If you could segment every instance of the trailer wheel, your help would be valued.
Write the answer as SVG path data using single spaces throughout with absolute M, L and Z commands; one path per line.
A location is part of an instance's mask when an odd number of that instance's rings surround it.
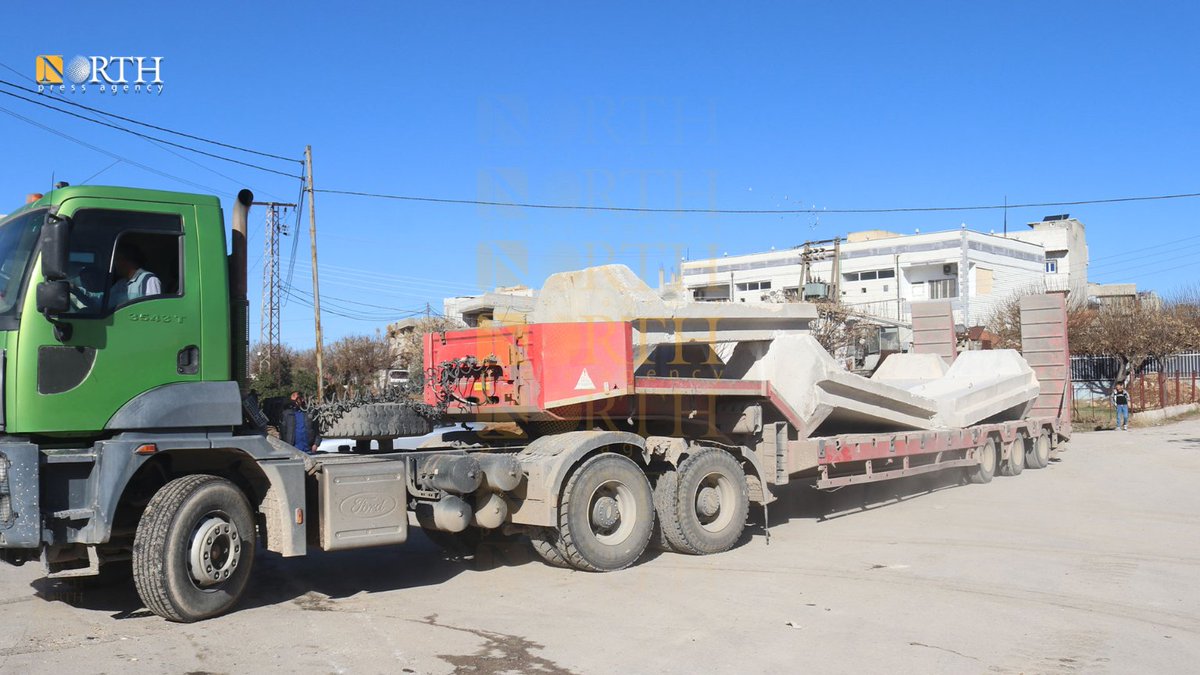
M 738 541 L 744 530 L 749 508 L 748 488 L 742 467 L 728 452 L 710 447 L 687 457 L 679 467 L 675 495 L 670 508 L 660 511 L 661 528 L 675 550 L 696 555 L 705 555 L 726 551 Z
M 646 549 L 652 533 L 654 518 L 652 494 L 646 475 L 631 459 L 612 453 L 603 453 L 588 460 L 574 472 L 564 489 L 559 511 L 559 549 L 574 568 L 595 572 L 620 570 L 634 563 Z
M 968 476 L 970 481 L 974 483 L 987 483 L 991 481 L 995 471 L 997 462 L 997 450 L 996 443 L 994 438 L 989 437 L 984 445 L 980 446 L 979 450 L 980 454 L 980 463 L 974 467 L 968 468 Z
M 1030 469 L 1040 469 L 1048 466 L 1051 447 L 1051 440 L 1049 434 L 1043 433 L 1027 444 L 1026 459 L 1026 463 Z
M 1009 445 L 1009 459 L 1005 461 L 1002 470 L 1002 474 L 1008 476 L 1017 476 L 1021 474 L 1025 467 L 1025 444 L 1022 436 L 1020 435 Z
M 132 557 L 134 581 L 140 597 L 147 608 L 167 620 L 188 623 L 217 616 L 229 610 L 238 602 L 246 587 L 254 560 L 257 536 L 251 508 L 244 494 L 231 481 L 211 475 L 190 475 L 170 481 L 153 496 L 139 522 L 135 536 Z
M 557 529 L 549 527 L 539 527 L 530 531 L 528 536 L 534 551 L 544 562 L 554 567 L 571 568 L 572 566 L 558 546 Z

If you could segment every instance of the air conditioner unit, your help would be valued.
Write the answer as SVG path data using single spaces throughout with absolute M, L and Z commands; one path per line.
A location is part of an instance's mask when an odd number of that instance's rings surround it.
M 949 264 L 943 264 L 943 275 L 947 276 L 951 276 L 956 275 L 956 269 L 957 265 L 953 263 Z

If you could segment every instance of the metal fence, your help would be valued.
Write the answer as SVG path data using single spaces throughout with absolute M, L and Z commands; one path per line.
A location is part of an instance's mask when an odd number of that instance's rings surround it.
M 1130 374 L 1128 384 L 1131 408 L 1135 412 L 1157 409 L 1174 405 L 1200 402 L 1200 388 L 1197 381 L 1200 376 L 1200 353 L 1193 352 L 1174 355 L 1149 361 L 1135 373 Z M 1114 357 L 1072 356 L 1071 361 L 1073 392 L 1073 421 L 1084 428 L 1103 428 L 1115 425 L 1115 410 L 1109 398 L 1119 369 L 1119 362 Z
M 1119 369 L 1119 362 L 1115 357 L 1105 356 L 1071 356 L 1072 379 L 1078 381 L 1113 381 Z M 1200 372 L 1200 352 L 1190 352 L 1169 356 L 1162 359 L 1151 359 L 1144 364 L 1137 374 L 1152 373 L 1183 373 Z

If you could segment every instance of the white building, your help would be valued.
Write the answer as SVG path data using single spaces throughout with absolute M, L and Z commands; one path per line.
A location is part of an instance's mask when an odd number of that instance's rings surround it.
M 1052 291 L 1069 291 L 1078 298 L 1088 294 L 1087 272 L 1089 256 L 1084 223 L 1065 214 L 1053 216 L 1048 216 L 1041 221 L 1028 223 L 1030 230 L 1010 233 L 1008 237 L 1036 244 L 1045 248 L 1045 279 L 1046 289 Z
M 527 315 L 531 312 L 536 301 L 537 291 L 524 286 L 498 288 L 491 292 L 486 292 L 478 295 L 450 297 L 443 300 L 443 315 L 460 320 L 468 327 L 486 326 L 494 322 L 505 324 L 524 323 Z
M 809 280 L 827 283 L 831 294 L 836 293 L 845 304 L 870 315 L 900 323 L 911 323 L 910 302 L 942 298 L 952 301 L 957 322 L 965 326 L 985 324 L 997 305 L 1020 291 L 1041 290 L 1046 271 L 1046 251 L 1040 244 L 972 231 L 965 229 L 909 235 L 880 231 L 855 232 L 840 243 L 836 279 L 831 246 L 826 248 L 826 258 L 810 263 Z M 802 249 L 798 248 L 682 263 L 682 283 L 698 301 L 758 302 L 784 295 L 798 295 L 803 276 Z

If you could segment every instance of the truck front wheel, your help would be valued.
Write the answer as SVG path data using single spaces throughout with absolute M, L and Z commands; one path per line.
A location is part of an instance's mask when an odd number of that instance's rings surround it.
M 632 460 L 618 454 L 604 453 L 588 460 L 572 475 L 564 489 L 559 509 L 558 548 L 573 567 L 586 571 L 599 572 L 620 570 L 636 562 L 648 546 L 654 523 L 654 510 L 650 485 L 645 474 Z
M 132 558 L 135 585 L 143 602 L 152 612 L 169 620 L 188 623 L 214 617 L 231 609 L 239 600 L 248 582 L 256 550 L 256 529 L 250 506 L 244 494 L 230 481 L 212 475 L 192 475 L 173 480 L 160 489 L 150 501 L 138 525 L 135 537 Z

